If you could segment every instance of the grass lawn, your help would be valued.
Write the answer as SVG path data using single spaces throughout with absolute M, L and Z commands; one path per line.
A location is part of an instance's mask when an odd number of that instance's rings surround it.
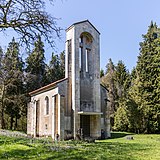
M 146 135 L 132 135 L 134 139 L 130 140 L 125 137 L 128 133 L 112 133 L 112 139 L 102 140 L 98 140 L 94 143 L 90 143 L 73 141 L 68 141 L 56 143 L 51 142 L 51 140 L 47 139 L 31 139 L 23 137 L 24 138 L 9 137 L 0 135 L 0 159 L 3 160 L 7 159 L 14 160 L 30 159 L 39 160 L 50 160 L 54 159 L 59 160 L 85 160 L 83 159 L 90 160 L 129 160 L 160 160 L 160 135 L 152 135 L 154 134 Z

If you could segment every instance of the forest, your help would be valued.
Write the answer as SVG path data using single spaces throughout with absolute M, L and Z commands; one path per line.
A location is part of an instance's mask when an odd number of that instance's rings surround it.
M 110 105 L 111 119 L 112 130 L 123 131 L 127 131 L 137 133 L 160 133 L 160 27 L 159 29 L 155 22 L 155 25 L 152 21 L 147 32 L 143 37 L 143 41 L 140 43 L 139 54 L 136 65 L 130 73 L 127 69 L 124 63 L 120 60 L 117 64 L 113 64 L 112 60 L 110 59 L 106 66 L 105 72 L 101 69 L 102 83 L 108 90 L 108 97 L 110 101 Z
M 27 103 L 31 100 L 28 93 L 36 89 L 53 82 L 64 77 L 64 66 L 65 68 L 64 57 L 65 59 L 64 51 L 57 55 L 53 53 L 50 60 L 48 65 L 45 61 L 44 49 L 44 45 L 39 35 L 36 42 L 35 42 L 33 50 L 29 53 L 27 58 L 24 61 L 20 53 L 19 45 L 13 37 L 12 41 L 8 45 L 6 52 L 0 49 L 0 121 L 0 125 L 2 129 L 18 130 L 26 131 L 27 106 Z

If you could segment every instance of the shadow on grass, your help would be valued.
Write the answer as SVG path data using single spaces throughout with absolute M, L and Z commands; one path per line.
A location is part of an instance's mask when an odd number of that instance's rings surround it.
M 54 154 L 51 156 L 45 159 L 46 160 L 54 160 L 52 159 L 61 160 L 66 159 L 66 160 L 70 159 L 71 160 L 88 160 L 92 159 L 103 160 L 137 160 L 136 154 L 141 148 L 141 151 L 146 151 L 146 149 L 144 145 L 140 144 L 135 144 L 137 143 L 131 144 L 122 143 L 114 142 L 106 142 L 100 143 L 102 142 L 95 142 L 97 143 L 87 144 L 83 144 L 80 148 L 72 150 L 66 150 L 62 152 L 58 152 L 60 153 L 58 155 Z
M 60 146 L 58 150 L 53 150 L 47 149 L 47 146 L 43 146 L 43 144 L 34 148 L 30 148 L 26 150 L 18 149 L 13 149 L 9 151 L 5 151 L 4 153 L 0 155 L 0 159 L 12 159 L 21 160 L 25 159 L 44 160 L 65 160 L 63 159 L 69 160 L 67 159 L 74 160 L 83 160 L 94 159 L 101 160 L 105 159 L 110 160 L 137 160 L 137 157 L 134 156 L 138 154 L 136 154 L 139 150 L 147 152 L 146 150 L 149 149 L 145 145 L 137 143 L 132 144 L 132 143 L 109 142 L 108 142 L 106 141 L 107 142 L 86 143 L 76 144 L 72 147 L 68 149 L 69 148 L 64 148 Z
M 120 132 L 111 132 L 111 138 L 109 139 L 122 138 L 126 136 L 133 135 L 134 135 L 134 133 Z

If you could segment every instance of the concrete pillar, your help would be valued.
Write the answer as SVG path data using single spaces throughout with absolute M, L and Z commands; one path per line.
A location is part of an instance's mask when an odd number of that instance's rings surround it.
M 52 132 L 51 130 L 52 135 L 52 139 L 55 139 L 55 124 L 54 126 L 55 122 L 55 118 L 54 114 L 56 113 L 54 113 L 55 107 L 55 97 L 53 95 L 52 100 Z
M 101 115 L 91 115 L 93 116 L 89 116 L 91 117 L 90 120 L 90 125 L 91 123 L 90 128 L 90 133 L 91 137 L 97 138 L 101 136 L 101 124 L 100 126 L 101 122 Z
M 58 133 L 60 136 L 60 128 L 61 130 L 60 125 L 61 124 L 60 117 L 61 119 L 60 114 L 60 106 L 61 108 L 60 103 L 60 95 L 58 93 Z
M 65 46 L 65 78 L 68 78 L 68 64 L 69 66 L 68 61 L 68 41 L 67 39 Z
M 33 136 L 36 137 L 36 101 L 34 101 L 33 106 Z

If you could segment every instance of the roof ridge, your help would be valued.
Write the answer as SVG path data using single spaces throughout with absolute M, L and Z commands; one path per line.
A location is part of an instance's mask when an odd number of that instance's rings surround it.
M 32 95 L 36 93 L 44 90 L 48 88 L 48 90 L 51 86 L 52 87 L 57 84 L 69 78 L 64 78 L 59 80 L 58 80 L 49 84 L 37 89 L 33 91 L 29 92 L 29 95 Z
M 70 30 L 73 26 L 81 23 L 88 22 L 100 35 L 100 33 L 94 25 L 87 19 L 85 20 L 74 23 L 66 29 L 66 31 Z

